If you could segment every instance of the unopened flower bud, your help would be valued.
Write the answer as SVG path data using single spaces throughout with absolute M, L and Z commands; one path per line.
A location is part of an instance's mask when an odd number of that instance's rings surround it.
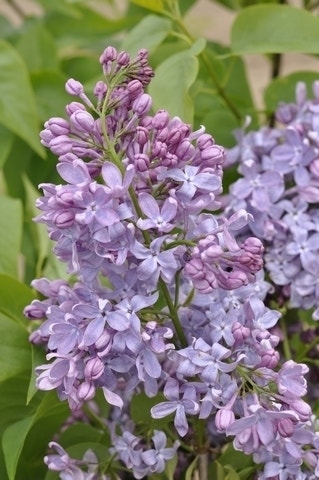
M 115 60 L 117 56 L 117 51 L 114 47 L 110 46 L 108 46 L 103 52 L 99 59 L 99 60 L 101 64 L 105 64 L 109 62 L 111 62 Z
M 232 326 L 232 333 L 236 341 L 242 341 L 246 339 L 250 336 L 250 329 L 242 325 L 240 322 L 236 321 Z
M 200 150 L 204 150 L 207 149 L 212 146 L 215 145 L 215 142 L 213 138 L 210 134 L 204 133 L 197 139 L 197 145 Z
M 63 134 L 68 134 L 70 129 L 69 127 L 69 123 L 64 119 L 59 117 L 52 117 L 44 124 L 45 128 L 49 130 L 53 133 L 54 136 L 65 135 Z
M 141 82 L 139 80 L 135 79 L 131 81 L 130 81 L 127 86 L 127 90 L 131 98 L 136 98 L 143 93 L 143 86 Z
M 279 433 L 282 437 L 291 437 L 294 431 L 294 426 L 293 421 L 289 418 L 283 418 L 279 420 L 277 424 L 277 429 Z
M 65 135 L 61 135 L 52 139 L 49 145 L 50 149 L 54 154 L 58 155 L 62 155 L 67 153 L 71 151 L 73 146 L 73 142 L 72 139 Z
M 129 54 L 125 51 L 120 51 L 122 52 L 119 52 L 116 59 L 118 64 L 118 65 L 123 66 L 127 66 L 130 62 L 130 58 Z
M 75 214 L 70 211 L 63 211 L 58 213 L 54 216 L 53 221 L 56 225 L 57 227 L 62 228 L 67 228 L 71 226 L 74 222 L 74 215 Z
M 66 82 L 65 87 L 67 93 L 73 96 L 79 96 L 84 92 L 84 88 L 82 84 L 78 81 L 71 78 Z
M 276 351 L 272 349 L 262 354 L 260 364 L 259 362 L 259 367 L 263 367 L 271 369 L 274 369 L 278 364 L 280 357 L 279 352 Z
M 142 94 L 133 101 L 132 109 L 137 116 L 140 117 L 146 114 L 150 109 L 152 105 L 152 101 L 151 96 L 145 93 Z
M 70 104 L 66 105 L 66 111 L 69 116 L 70 116 L 75 112 L 79 110 L 84 111 L 86 111 L 86 109 L 84 105 L 82 103 L 78 102 L 71 102 Z
M 228 408 L 221 408 L 221 409 L 217 411 L 215 418 L 215 424 L 218 431 L 223 432 L 235 421 L 235 416 L 232 410 Z
M 209 147 L 202 150 L 201 155 L 202 161 L 205 162 L 205 166 L 214 166 L 223 162 L 225 154 L 225 152 L 223 148 L 218 145 L 214 145 Z
M 144 154 L 140 153 L 142 154 L 136 154 L 134 157 L 134 163 L 138 172 L 144 172 L 148 170 L 149 169 L 150 161 L 148 155 Z
M 152 122 L 153 127 L 158 130 L 161 130 L 166 127 L 169 121 L 169 115 L 167 111 L 163 110 L 158 110 L 154 116 Z
M 310 405 L 301 399 L 297 398 L 290 403 L 290 408 L 295 411 L 302 422 L 308 421 L 311 416 L 312 412 Z
M 95 122 L 94 119 L 91 114 L 86 111 L 84 111 L 78 110 L 71 115 L 70 120 L 71 127 L 75 132 L 82 133 L 91 133 L 94 127 Z
M 101 359 L 97 357 L 96 357 L 89 359 L 85 366 L 84 373 L 86 378 L 91 380 L 93 379 L 94 380 L 100 377 L 103 373 L 105 369 L 105 366 Z
M 92 383 L 88 382 L 83 382 L 79 387 L 77 391 L 77 395 L 80 400 L 83 401 L 88 401 L 92 399 L 95 395 L 95 387 Z

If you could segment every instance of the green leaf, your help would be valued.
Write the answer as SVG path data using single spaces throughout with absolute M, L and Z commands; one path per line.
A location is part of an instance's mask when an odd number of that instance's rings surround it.
M 65 88 L 66 77 L 61 73 L 53 71 L 43 71 L 39 72 L 35 72 L 31 74 L 31 81 L 36 99 L 39 118 L 44 122 L 53 116 L 63 116 L 65 113 L 65 105 L 70 102 L 70 96 L 66 93 Z
M 271 112 L 275 110 L 281 102 L 295 102 L 296 86 L 298 82 L 303 82 L 306 84 L 309 93 L 312 92 L 312 86 L 313 82 L 319 80 L 319 72 L 303 71 L 305 72 L 300 72 L 296 72 L 289 75 L 283 77 L 279 77 L 268 84 L 268 85 L 264 92 L 264 99 L 267 110 Z
M 210 478 L 213 478 L 217 480 L 225 480 L 225 473 L 223 465 L 222 466 L 219 462 L 215 460 L 211 465 L 209 469 Z
M 149 428 L 149 426 L 152 421 L 154 421 L 151 416 L 150 411 L 153 406 L 160 402 L 164 400 L 163 394 L 158 394 L 157 396 L 150 398 L 143 393 L 139 393 L 141 394 L 134 395 L 131 401 L 130 406 L 130 413 L 131 417 L 135 424 L 147 424 Z
M 107 46 L 108 36 L 121 31 L 125 28 L 130 29 L 136 24 L 140 18 L 123 16 L 117 20 L 110 19 L 94 10 L 90 9 L 87 1 L 76 5 L 76 11 L 67 16 L 61 11 L 52 11 L 45 19 L 46 26 L 49 30 L 56 41 L 60 48 L 60 56 L 64 49 L 69 51 L 75 47 L 82 47 L 88 50 L 88 44 L 91 51 L 102 53 L 103 49 Z M 50 3 L 56 3 L 51 0 L 46 0 Z
M 42 364 L 46 363 L 45 353 L 43 348 L 38 346 L 35 346 L 31 344 L 31 375 L 27 393 L 26 404 L 29 405 L 29 404 L 34 397 L 38 391 L 37 387 L 36 386 L 36 377 L 35 368 Z
M 39 193 L 25 175 L 23 175 L 23 181 L 25 189 L 26 198 L 25 205 L 25 213 L 27 218 L 30 219 L 29 224 L 32 236 L 32 243 L 35 248 L 36 265 L 35 268 L 35 277 L 41 277 L 43 272 L 43 268 L 46 261 L 52 251 L 53 243 L 50 239 L 45 225 L 32 221 L 32 218 L 36 216 L 39 212 L 35 205 L 36 201 L 39 197 Z
M 185 480 L 192 480 L 193 476 L 193 473 L 198 463 L 198 457 L 195 457 L 195 458 L 189 466 L 186 471 L 185 476 Z
M 238 14 L 233 24 L 231 34 L 231 51 L 237 55 L 263 53 L 285 53 L 289 52 L 312 53 L 319 53 L 319 46 L 318 42 L 319 34 L 319 19 L 307 11 L 286 5 L 271 4 L 257 5 L 245 8 Z
M 234 469 L 231 465 L 225 465 L 224 470 L 228 472 L 226 476 L 226 480 L 240 480 L 240 476 L 239 475 Z
M 166 462 L 165 467 L 165 472 L 167 479 L 168 480 L 174 480 L 174 474 L 176 469 L 178 458 L 176 454 L 173 458 Z
M 0 196 L 0 229 L 1 233 L 0 238 L 0 273 L 4 273 L 13 276 L 17 276 L 18 270 L 18 264 L 22 235 L 22 206 L 20 200 L 2 196 Z
M 2 168 L 6 161 L 12 147 L 14 139 L 14 134 L 9 130 L 2 125 L 0 123 L 0 143 L 1 147 L 0 152 L 0 169 Z
M 2 382 L 12 377 L 13 377 L 26 370 L 30 370 L 31 364 L 31 348 L 28 339 L 28 335 L 26 330 L 4 314 L 0 313 L 0 336 L 1 340 L 0 349 L 0 363 L 1 367 L 0 372 L 0 382 Z
M 16 472 L 18 463 L 25 441 L 27 435 L 32 424 L 34 420 L 34 416 L 30 416 L 32 417 L 27 417 L 9 426 L 5 431 L 3 435 L 2 442 L 2 446 L 9 480 L 15 480 L 16 476 Z
M 147 15 L 126 35 L 121 45 L 121 49 L 126 51 L 132 55 L 136 55 L 137 51 L 142 48 L 146 48 L 151 53 L 155 50 L 157 46 L 161 44 L 171 30 L 171 23 L 169 20 L 153 15 Z
M 130 0 L 131 2 L 132 3 L 139 6 L 152 11 L 159 12 L 163 12 L 164 8 L 164 5 L 162 0 Z
M 29 304 L 34 299 L 34 295 L 31 289 L 25 284 L 20 282 L 14 278 L 4 274 L 0 274 L 0 296 L 1 300 L 0 305 L 0 311 L 9 317 L 14 319 L 24 327 L 28 323 L 23 314 L 24 307 Z
M 36 108 L 36 104 L 25 64 L 15 49 L 7 42 L 0 40 L 0 69 L 1 73 L 0 82 L 1 95 L 0 104 L 0 123 L 13 132 L 22 139 L 37 153 L 43 157 L 44 152 L 39 140 L 38 131 L 38 121 Z
M 179 116 L 184 122 L 193 124 L 194 108 L 193 102 L 189 94 L 189 90 L 196 78 L 199 66 L 197 57 L 192 54 L 190 50 L 186 50 L 175 54 L 171 56 L 161 64 L 158 67 L 155 71 L 155 76 L 149 87 L 149 91 L 153 99 L 153 106 L 155 110 L 160 109 L 165 109 L 169 112 L 171 116 Z
M 37 459 L 35 463 L 37 463 L 39 458 L 43 457 L 45 451 L 48 443 L 54 434 L 65 420 L 66 416 L 70 413 L 66 403 L 59 400 L 56 395 L 56 392 L 46 392 L 42 397 L 40 402 L 35 409 L 33 406 L 33 415 L 8 426 L 3 436 L 2 442 L 5 455 L 8 475 L 10 480 L 26 478 L 34 478 L 34 471 L 39 469 L 38 464 L 34 465 L 34 458 Z M 45 469 L 41 461 L 42 479 Z M 16 435 L 16 442 L 13 440 Z
M 15 46 L 18 51 L 25 62 L 30 72 L 45 70 L 55 70 L 59 69 L 59 65 L 55 43 L 51 35 L 40 20 L 31 20 L 23 32 Z

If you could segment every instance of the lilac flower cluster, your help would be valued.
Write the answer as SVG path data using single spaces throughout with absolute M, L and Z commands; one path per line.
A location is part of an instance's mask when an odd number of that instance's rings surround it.
M 302 398 L 306 393 L 307 366 L 288 361 L 279 366 L 278 337 L 271 332 L 280 315 L 265 306 L 264 300 L 270 286 L 264 279 L 262 268 L 263 245 L 259 239 L 250 236 L 239 242 L 239 233 L 251 223 L 253 216 L 241 207 L 227 217 L 213 215 L 220 205 L 224 151 L 202 128 L 195 132 L 178 117 L 171 118 L 164 109 L 151 114 L 151 97 L 144 91 L 152 76 L 144 49 L 132 61 L 127 54 L 108 47 L 100 58 L 105 80 L 96 83 L 93 102 L 80 83 L 71 78 L 65 88 L 83 102 L 73 101 L 66 108 L 67 119 L 51 118 L 41 133 L 42 143 L 59 157 L 57 168 L 64 184 L 41 184 L 44 195 L 36 204 L 42 213 L 35 220 L 45 224 L 55 245 L 54 254 L 66 264 L 75 281 L 40 279 L 32 284 L 46 299 L 33 301 L 25 310 L 26 316 L 38 322 L 30 338 L 33 343 L 46 345 L 48 363 L 37 367 L 37 387 L 42 390 L 56 389 L 61 400 L 68 400 L 71 410 L 80 410 L 84 402 L 93 401 L 97 389 L 101 389 L 114 417 L 119 409 L 124 413 L 120 424 L 113 428 L 110 455 L 119 460 L 138 478 L 164 471 L 166 462 L 176 454 L 180 442 L 171 444 L 163 431 L 156 429 L 141 439 L 127 415 L 130 399 L 142 389 L 149 398 L 163 392 L 166 401 L 159 401 L 150 411 L 154 419 L 167 418 L 167 429 L 179 433 L 182 451 L 184 437 L 188 438 L 195 451 L 218 446 L 221 437 L 233 436 L 235 448 L 256 456 L 256 462 L 267 464 L 259 479 L 276 477 L 283 468 L 291 479 L 310 479 L 317 467 L 318 442 L 309 407 Z M 49 468 L 60 472 L 60 478 L 94 479 L 98 468 L 90 452 L 82 461 L 72 460 L 58 444 L 53 443 L 58 455 L 48 455 L 45 460 Z M 208 426 L 204 439 L 198 435 L 199 426 L 205 420 Z
M 305 84 L 299 83 L 296 90 L 296 103 L 281 104 L 276 113 L 277 120 L 283 127 L 272 128 L 264 127 L 257 131 L 252 131 L 246 134 L 239 132 L 237 136 L 238 144 L 228 152 L 228 163 L 238 162 L 238 172 L 243 176 L 230 187 L 229 209 L 244 208 L 254 216 L 254 222 L 249 225 L 250 231 L 264 242 L 265 250 L 265 267 L 273 283 L 277 288 L 279 297 L 283 303 L 288 301 L 289 306 L 306 310 L 312 309 L 314 320 L 319 319 L 319 289 L 318 285 L 319 271 L 319 215 L 317 207 L 319 196 L 319 81 L 313 84 L 314 99 L 308 99 Z

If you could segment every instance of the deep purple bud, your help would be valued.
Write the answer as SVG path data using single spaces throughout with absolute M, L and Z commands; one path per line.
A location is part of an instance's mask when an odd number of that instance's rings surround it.
M 123 66 L 127 66 L 130 62 L 130 58 L 129 54 L 125 51 L 120 51 L 122 52 L 119 52 L 116 59 L 117 59 L 117 61 L 118 65 Z
M 254 237 L 248 237 L 241 245 L 244 250 L 251 253 L 255 255 L 261 255 L 264 251 L 264 247 L 262 243 L 258 238 Z
M 161 130 L 166 127 L 169 121 L 169 115 L 167 111 L 163 110 L 158 110 L 154 116 L 152 122 L 153 127 L 156 129 Z
M 142 145 L 142 147 L 148 142 L 149 138 L 149 130 L 144 127 L 138 126 L 136 129 L 136 140 L 141 147 Z
M 127 90 L 131 98 L 136 98 L 143 93 L 143 86 L 141 82 L 139 80 L 135 79 L 134 79 L 127 84 Z
M 117 50 L 113 47 L 112 46 L 108 46 L 104 51 L 100 57 L 99 60 L 101 64 L 105 64 L 109 62 L 111 62 L 115 60 L 117 56 Z
M 200 150 L 203 150 L 207 149 L 212 146 L 215 145 L 215 142 L 213 138 L 210 134 L 204 133 L 199 137 L 197 141 L 197 145 Z
M 149 169 L 150 161 L 148 155 L 144 154 L 140 153 L 142 154 L 136 154 L 134 157 L 134 161 L 136 168 L 136 170 L 140 172 L 144 172 L 148 170 Z
M 218 164 L 220 164 L 224 161 L 225 153 L 224 149 L 218 145 L 214 145 L 210 147 L 203 149 L 201 153 L 201 157 L 204 162 L 205 162 L 205 166 L 214 166 Z
M 278 364 L 280 357 L 279 352 L 272 350 L 274 349 L 266 351 L 263 355 L 262 353 L 260 364 L 259 362 L 259 367 L 263 367 L 271 369 L 274 369 Z
M 291 437 L 294 431 L 294 426 L 293 421 L 289 418 L 283 418 L 279 420 L 277 424 L 277 429 L 279 433 L 282 437 Z
M 246 339 L 250 336 L 250 329 L 242 325 L 240 322 L 236 321 L 237 322 L 233 323 L 231 331 L 236 341 L 242 341 Z
M 138 117 L 144 116 L 150 109 L 152 105 L 152 100 L 151 96 L 145 93 L 143 93 L 143 94 L 136 98 L 133 103 L 132 108 L 133 112 L 137 114 Z

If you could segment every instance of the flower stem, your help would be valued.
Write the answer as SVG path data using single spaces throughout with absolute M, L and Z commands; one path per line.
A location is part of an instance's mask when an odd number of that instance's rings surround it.
M 179 320 L 178 314 L 166 284 L 162 278 L 160 278 L 159 281 L 159 289 L 166 301 L 167 306 L 169 310 L 171 318 L 173 322 L 177 336 L 180 342 L 182 347 L 186 347 L 188 344 L 187 340 Z

